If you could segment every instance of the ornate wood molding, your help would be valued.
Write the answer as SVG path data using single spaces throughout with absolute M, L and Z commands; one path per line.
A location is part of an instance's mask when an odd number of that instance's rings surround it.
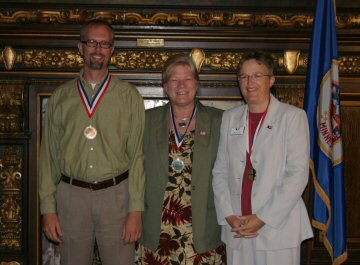
M 12 70 L 17 68 L 24 69 L 61 69 L 65 70 L 72 69 L 77 70 L 82 67 L 83 60 L 77 50 L 45 49 L 24 50 L 16 51 L 11 47 L 6 46 L 0 56 L 0 63 L 3 63 L 7 70 Z M 134 70 L 142 70 L 161 71 L 166 60 L 172 55 L 179 51 L 147 50 L 127 50 L 123 51 L 115 52 L 111 59 L 111 65 L 119 69 Z M 243 51 L 235 52 L 222 51 L 216 52 L 207 52 L 202 49 L 196 48 L 189 52 L 198 66 L 204 71 L 211 71 L 213 70 L 227 72 L 232 72 L 236 71 L 237 66 L 244 53 Z M 308 53 L 303 53 L 299 50 L 285 50 L 281 53 L 272 53 L 275 59 L 278 70 L 288 74 L 298 73 L 298 71 L 305 72 L 307 67 L 308 59 Z M 339 57 L 339 69 L 341 74 L 360 74 L 360 56 L 356 55 L 345 55 Z
M 307 13 L 285 14 L 282 13 L 268 14 L 236 13 L 229 10 L 216 12 L 212 11 L 206 12 L 201 11 L 181 12 L 139 12 L 115 11 L 95 11 L 83 9 L 55 10 L 12 10 L 0 9 L 0 23 L 9 24 L 31 24 L 35 23 L 46 24 L 78 24 L 90 19 L 99 18 L 106 20 L 115 25 L 140 25 L 163 26 L 197 26 L 201 27 L 210 26 L 243 27 L 266 27 L 289 28 L 311 28 L 313 23 L 313 16 Z M 337 26 L 340 28 L 355 28 L 360 26 L 360 15 L 348 14 L 340 14 L 337 18 Z
M 305 85 L 304 83 L 300 84 L 301 83 L 291 84 L 281 84 L 277 83 L 275 84 L 276 88 L 276 96 L 280 101 L 294 105 L 300 108 L 303 108 L 304 98 L 305 89 Z
M 16 82 L 11 82 L 2 81 L 0 84 L 0 92 L 1 90 L 0 99 L 0 135 L 17 134 L 24 134 L 24 114 L 25 110 L 24 101 L 24 85 L 22 81 Z
M 0 246 L 1 250 L 21 250 L 22 242 L 22 190 L 21 186 L 22 178 L 22 152 L 20 148 L 16 147 L 5 147 L 2 151 L 0 148 L 0 223 Z

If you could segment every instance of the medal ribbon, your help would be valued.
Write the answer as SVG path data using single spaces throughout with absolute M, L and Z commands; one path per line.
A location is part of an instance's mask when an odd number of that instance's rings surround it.
M 249 112 L 248 110 L 247 117 L 247 123 L 249 128 L 248 133 L 247 150 L 248 153 L 251 161 L 251 158 L 253 146 L 254 145 L 258 134 L 263 124 L 267 114 L 269 105 L 269 103 L 263 115 L 262 116 L 260 121 L 258 125 L 257 126 L 254 136 L 251 143 L 250 141 L 252 130 L 253 129 L 249 118 Z
M 111 82 L 112 76 L 108 73 L 103 82 L 100 86 L 92 101 L 91 102 L 86 92 L 84 84 L 81 81 L 79 77 L 78 81 L 77 86 L 80 96 L 81 99 L 89 117 L 92 118 L 96 111 Z
M 195 104 L 194 108 L 191 115 L 189 122 L 183 135 L 181 137 L 180 135 L 177 129 L 177 128 L 173 111 L 171 105 L 170 106 L 170 111 L 172 120 L 175 133 L 175 139 L 177 147 L 178 149 L 181 146 L 184 140 L 184 137 L 187 132 L 192 120 L 195 115 L 195 114 L 197 111 L 197 105 Z

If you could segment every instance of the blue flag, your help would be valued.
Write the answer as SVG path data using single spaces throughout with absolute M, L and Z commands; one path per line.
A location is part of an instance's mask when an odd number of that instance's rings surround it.
M 342 145 L 341 127 L 340 98 L 337 41 L 335 7 L 334 0 L 317 0 L 316 13 L 313 26 L 312 45 L 309 60 L 307 76 L 307 84 L 305 96 L 305 107 L 308 117 L 310 129 L 310 141 L 311 169 L 315 190 L 314 199 L 313 226 L 320 230 L 321 237 L 332 259 L 332 265 L 342 264 L 347 258 L 345 204 Z

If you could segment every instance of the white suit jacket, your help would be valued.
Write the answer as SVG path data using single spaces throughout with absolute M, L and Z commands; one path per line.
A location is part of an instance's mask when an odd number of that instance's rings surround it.
M 235 249 L 240 249 L 243 244 L 248 244 L 251 240 L 255 240 L 256 250 L 275 250 L 299 246 L 303 240 L 313 236 L 308 214 L 301 196 L 308 182 L 309 168 L 309 131 L 307 118 L 304 111 L 293 106 L 279 102 L 275 97 L 271 96 L 270 103 L 266 117 L 253 146 L 252 163 L 256 171 L 256 178 L 253 184 L 251 197 L 253 214 L 257 215 L 266 224 L 259 230 L 259 234 L 255 239 L 235 238 L 233 233 L 225 218 L 230 215 L 241 215 L 241 195 L 243 174 L 246 163 L 246 144 L 248 132 L 248 124 L 246 124 L 248 109 L 247 105 L 238 106 L 225 112 L 222 119 L 220 142 L 216 161 L 213 170 L 213 185 L 218 223 L 222 226 L 222 240 L 229 246 Z

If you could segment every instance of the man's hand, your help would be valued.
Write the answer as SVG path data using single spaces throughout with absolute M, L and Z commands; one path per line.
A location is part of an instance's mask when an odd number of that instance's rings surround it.
M 52 241 L 56 243 L 61 243 L 62 231 L 57 214 L 55 213 L 47 213 L 43 215 L 43 230 L 47 238 Z
M 236 233 L 235 237 L 237 238 L 241 237 L 250 238 L 255 237 L 258 235 L 258 231 L 266 224 L 254 214 L 253 215 L 241 216 L 238 217 L 239 221 L 240 221 L 241 225 L 237 227 L 232 229 L 231 231 Z
M 123 233 L 123 239 L 126 244 L 131 243 L 133 243 L 141 238 L 142 228 L 142 223 L 141 216 L 142 212 L 140 211 L 136 211 L 132 212 L 129 212 L 124 228 Z

